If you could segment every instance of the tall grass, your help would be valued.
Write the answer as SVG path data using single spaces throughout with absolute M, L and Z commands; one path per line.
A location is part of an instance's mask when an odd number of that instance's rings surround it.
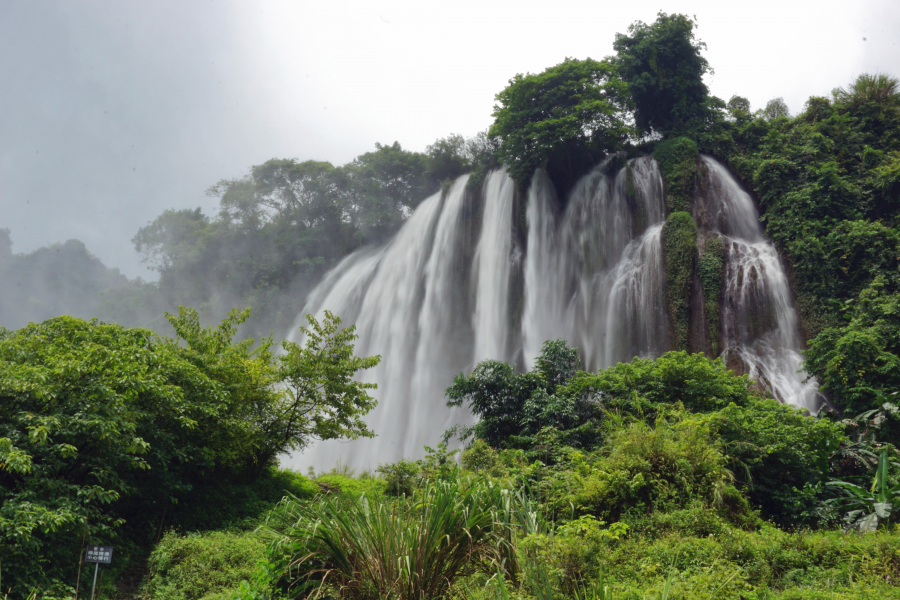
M 443 598 L 456 580 L 482 569 L 519 570 L 514 528 L 539 530 L 543 524 L 525 494 L 513 494 L 494 485 L 464 481 L 443 481 L 426 486 L 412 496 L 389 500 L 324 496 L 309 504 L 288 498 L 273 512 L 265 531 L 272 539 L 270 554 L 281 555 L 285 568 L 280 585 L 292 597 L 317 597 L 325 593 L 348 599 L 420 600 Z

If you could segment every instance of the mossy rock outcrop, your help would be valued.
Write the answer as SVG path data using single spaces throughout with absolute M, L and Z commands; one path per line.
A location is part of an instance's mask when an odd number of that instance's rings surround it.
M 719 343 L 719 325 L 720 303 L 722 291 L 724 271 L 724 248 L 720 238 L 716 236 L 706 240 L 703 252 L 700 256 L 698 264 L 699 275 L 704 294 L 706 316 L 709 329 L 712 356 L 718 356 L 720 350 Z
M 681 211 L 690 211 L 691 205 L 693 183 L 697 166 L 698 146 L 692 139 L 682 137 L 660 141 L 653 150 L 653 157 L 657 162 L 664 180 L 667 209 L 670 214 Z
M 665 257 L 667 292 L 667 304 L 672 327 L 672 339 L 674 350 L 687 350 L 689 328 L 691 283 L 695 259 L 697 255 L 697 227 L 691 215 L 684 211 L 673 212 L 667 219 L 663 231 L 663 245 Z

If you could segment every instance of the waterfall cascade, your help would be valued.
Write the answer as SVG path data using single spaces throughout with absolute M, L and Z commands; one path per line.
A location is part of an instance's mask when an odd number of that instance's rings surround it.
M 722 165 L 708 157 L 701 157 L 702 165 L 699 188 L 705 191 L 694 199 L 694 214 L 699 223 L 702 237 L 719 236 L 726 254 L 721 317 L 722 354 L 727 363 L 759 383 L 780 400 L 815 412 L 821 403 L 817 382 L 813 379 L 806 381 L 805 374 L 799 373 L 802 361 L 798 317 L 793 305 L 789 282 L 775 247 L 765 236 L 754 202 Z
M 473 417 L 462 409 L 447 409 L 443 392 L 457 373 L 469 371 L 478 361 L 494 357 L 531 369 L 544 341 L 561 337 L 580 348 L 587 370 L 597 370 L 637 356 L 657 356 L 672 348 L 666 298 L 662 235 L 666 214 L 662 178 L 652 157 L 636 158 L 614 174 L 603 164 L 579 180 L 561 211 L 553 185 L 541 170 L 536 173 L 523 204 L 504 168 L 489 174 L 479 194 L 466 193 L 467 176 L 459 179 L 447 190 L 423 201 L 395 237 L 381 249 L 364 249 L 344 259 L 312 292 L 298 318 L 299 326 L 308 312 L 320 317 L 326 308 L 357 327 L 359 355 L 381 354 L 383 362 L 364 377 L 377 383 L 378 406 L 366 419 L 378 437 L 351 442 L 324 441 L 293 460 L 299 466 L 331 467 L 338 461 L 363 469 L 421 454 L 423 446 L 436 444 L 444 430 L 458 422 L 469 424 Z M 725 248 L 720 340 L 728 365 L 756 380 L 782 401 L 815 410 L 818 396 L 816 385 L 799 372 L 801 343 L 787 279 L 774 246 L 764 236 L 754 203 L 722 165 L 703 156 L 693 212 L 699 226 L 700 245 L 717 236 Z

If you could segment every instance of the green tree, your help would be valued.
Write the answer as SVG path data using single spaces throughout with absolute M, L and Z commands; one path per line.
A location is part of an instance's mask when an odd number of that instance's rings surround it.
M 872 102 L 885 107 L 900 107 L 900 81 L 895 77 L 885 74 L 871 74 L 863 73 L 847 88 L 839 87 L 832 92 L 836 100 L 846 103 L 863 103 Z
M 461 440 L 473 435 L 494 447 L 521 446 L 530 447 L 534 442 L 534 438 L 543 428 L 548 427 L 569 432 L 568 442 L 579 446 L 599 416 L 592 398 L 558 395 L 557 391 L 575 374 L 580 362 L 577 351 L 567 345 L 564 340 L 545 341 L 534 371 L 517 375 L 511 365 L 493 359 L 479 363 L 470 375 L 459 374 L 446 392 L 449 406 L 467 406 L 481 420 L 471 428 L 453 430 L 447 433 L 460 433 Z
M 285 340 L 282 344 L 285 353 L 278 358 L 278 381 L 286 386 L 287 394 L 275 413 L 266 417 L 264 430 L 266 438 L 270 440 L 269 452 L 272 457 L 289 449 L 301 449 L 314 440 L 367 437 L 375 436 L 361 418 L 378 404 L 366 391 L 378 388 L 376 384 L 357 381 L 353 378 L 361 371 L 375 367 L 380 361 L 380 356 L 358 357 L 354 356 L 355 325 L 341 328 L 341 319 L 326 310 L 324 320 L 320 323 L 311 315 L 306 316 L 310 328 L 301 328 L 306 339 L 303 346 Z
M 94 316 L 98 309 L 99 295 L 102 291 L 126 284 L 128 279 L 116 269 L 108 268 L 96 257 L 91 254 L 82 242 L 74 239 L 39 248 L 27 254 L 13 254 L 9 229 L 0 229 L 0 279 L 3 283 L 0 293 L 0 325 L 9 328 L 19 328 L 30 322 L 38 322 L 60 314 L 69 314 L 82 317 Z
M 201 326 L 196 310 L 180 308 L 178 316 L 166 315 L 183 345 L 179 352 L 210 378 L 225 385 L 229 393 L 229 416 L 234 421 L 221 423 L 226 426 L 221 432 L 210 428 L 215 437 L 204 441 L 204 446 L 227 454 L 227 464 L 257 471 L 273 464 L 277 456 L 291 450 L 301 450 L 316 440 L 374 436 L 361 418 L 377 404 L 367 390 L 375 389 L 377 384 L 360 382 L 353 379 L 357 372 L 377 366 L 380 356 L 354 357 L 355 326 L 340 328 L 340 318 L 327 311 L 322 322 L 307 314 L 309 328 L 301 327 L 305 340 L 303 346 L 287 340 L 282 341 L 283 354 L 275 355 L 272 338 L 263 338 L 257 346 L 252 338 L 235 343 L 233 339 L 239 325 L 249 317 L 250 310 L 234 311 L 215 329 Z
M 221 216 L 241 222 L 249 228 L 256 228 L 274 217 L 291 220 L 312 227 L 343 216 L 339 207 L 331 176 L 335 168 L 330 163 L 311 160 L 301 162 L 291 159 L 272 159 L 260 165 L 252 167 L 249 175 L 241 179 L 221 181 L 207 189 L 207 195 L 220 198 Z
M 613 61 L 619 77 L 627 83 L 628 91 L 634 103 L 634 121 L 640 134 L 651 134 L 687 133 L 711 118 L 713 103 L 703 79 L 704 75 L 713 71 L 700 51 L 707 47 L 693 35 L 697 23 L 685 15 L 659 12 L 655 23 L 649 24 L 638 21 L 628 27 L 628 35 L 617 34 L 613 45 L 617 54 Z
M 90 540 L 110 540 L 124 519 L 116 509 L 121 499 L 146 492 L 148 502 L 179 494 L 190 487 L 185 473 L 214 466 L 213 456 L 198 448 L 196 432 L 200 423 L 217 422 L 221 415 L 224 390 L 180 358 L 175 347 L 145 330 L 135 330 L 67 317 L 61 317 L 0 334 L 0 559 L 4 568 L 4 582 L 25 594 L 33 585 L 44 590 L 64 574 L 71 574 L 83 530 Z M 67 585 L 74 583 L 74 577 L 65 577 Z
M 545 165 L 551 174 L 558 173 L 557 181 L 570 181 L 581 175 L 586 165 L 591 165 L 609 153 L 619 150 L 626 140 L 628 131 L 624 113 L 626 97 L 625 85 L 618 79 L 616 71 L 608 61 L 580 60 L 569 58 L 539 74 L 516 75 L 505 89 L 497 94 L 493 115 L 495 120 L 488 134 L 500 140 L 498 159 L 507 166 L 512 177 L 521 185 L 526 185 L 536 169 Z
M 132 240 L 137 252 L 144 255 L 143 261 L 151 269 L 162 273 L 174 268 L 176 261 L 189 259 L 192 250 L 196 249 L 210 220 L 198 209 L 166 210 L 150 224 L 141 228 Z M 253 218 L 258 219 L 254 208 Z
M 322 323 L 310 318 L 304 346 L 284 342 L 284 355 L 275 357 L 271 340 L 233 342 L 236 329 L 250 314 L 234 310 L 217 328 L 202 327 L 195 310 L 182 309 L 177 316 L 167 315 L 177 338 L 161 338 L 149 331 L 62 316 L 15 331 L 0 330 L 0 552 L 4 581 L 23 593 L 35 585 L 45 590 L 56 580 L 71 582 L 83 533 L 89 542 L 111 541 L 125 529 L 135 535 L 168 504 L 189 499 L 211 485 L 260 478 L 283 452 L 308 445 L 312 440 L 373 435 L 360 418 L 376 403 L 366 392 L 375 386 L 354 381 L 353 375 L 378 363 L 379 357 L 359 358 L 353 355 L 354 328 L 339 329 L 340 320 L 328 312 Z
M 721 359 L 710 360 L 701 353 L 669 352 L 655 359 L 637 358 L 628 363 L 621 363 L 595 373 L 580 372 L 568 382 L 565 389 L 559 392 L 564 395 L 590 397 L 603 404 L 605 410 L 616 410 L 652 418 L 665 406 L 679 403 L 689 410 L 696 412 L 712 412 L 733 403 L 738 406 L 746 406 L 752 397 L 750 389 L 752 382 L 745 376 L 737 376 L 726 368 Z
M 374 243 L 382 242 L 399 229 L 407 214 L 429 195 L 439 190 L 439 181 L 432 181 L 428 179 L 429 159 L 426 154 L 404 150 L 397 141 L 390 145 L 376 144 L 376 150 L 361 155 L 343 167 L 338 174 L 342 178 L 339 182 L 343 205 L 353 221 L 359 228 L 363 239 Z
M 454 180 L 472 167 L 467 150 L 467 143 L 464 137 L 458 134 L 454 134 L 445 138 L 437 140 L 431 145 L 427 146 L 428 164 L 427 176 L 432 181 L 442 182 Z
M 768 121 L 773 121 L 779 118 L 790 118 L 790 112 L 782 96 L 771 100 L 767 103 L 765 108 L 759 114 Z
M 736 121 L 746 120 L 750 117 L 751 107 L 749 100 L 744 97 L 733 95 L 726 104 L 726 107 L 732 119 Z

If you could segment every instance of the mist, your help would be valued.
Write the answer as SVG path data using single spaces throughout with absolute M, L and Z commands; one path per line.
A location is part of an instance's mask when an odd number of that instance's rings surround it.
M 408 2 L 315 4 L 303 2 L 163 2 L 150 3 L 61 2 L 5 3 L 0 7 L 0 212 L 0 228 L 8 228 L 9 255 L 66 252 L 77 239 L 79 252 L 110 271 L 80 292 L 55 293 L 52 273 L 35 274 L 46 259 L 29 259 L 29 301 L 6 293 L 6 305 L 24 302 L 44 307 L 5 309 L 2 324 L 8 327 L 63 311 L 85 316 L 103 316 L 93 288 L 135 277 L 154 282 L 159 276 L 135 249 L 131 238 L 166 210 L 200 209 L 210 219 L 219 212 L 219 198 L 205 193 L 218 180 L 239 178 L 272 157 L 328 161 L 338 166 L 382 144 L 399 141 L 405 150 L 417 152 L 453 132 L 470 137 L 490 126 L 494 96 L 515 73 L 538 72 L 568 56 L 601 58 L 612 53 L 613 36 L 636 20 L 653 21 L 659 6 L 645 2 L 606 7 L 572 1 L 547 14 L 515 9 L 503 4 L 462 2 L 437 8 Z M 810 95 L 825 95 L 862 72 L 891 72 L 897 66 L 900 11 L 892 2 L 856 3 L 822 3 L 812 15 L 805 3 L 764 2 L 740 11 L 712 2 L 674 2 L 665 9 L 695 15 L 715 74 L 707 79 L 712 93 L 725 99 L 736 93 L 749 98 L 754 109 L 781 96 L 795 115 Z M 298 311 L 309 286 L 293 287 Z M 235 298 L 219 293 L 223 306 Z

